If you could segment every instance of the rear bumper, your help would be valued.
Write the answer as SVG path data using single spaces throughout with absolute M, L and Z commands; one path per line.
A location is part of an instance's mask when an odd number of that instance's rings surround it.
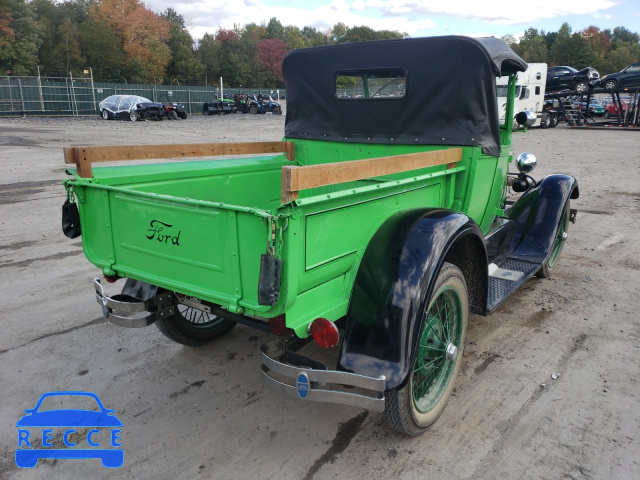
M 262 378 L 265 385 L 276 392 L 291 398 L 298 398 L 303 400 L 341 404 L 354 406 L 380 412 L 384 411 L 385 405 L 384 392 L 386 388 L 386 380 L 384 376 L 377 378 L 346 372 L 328 370 L 326 366 L 320 362 L 304 357 L 287 348 L 286 343 L 282 340 L 276 340 L 265 344 L 261 347 L 262 367 Z
M 174 300 L 174 296 L 172 292 L 166 292 L 159 294 L 148 300 L 144 301 L 131 296 L 122 294 L 111 297 L 106 295 L 98 278 L 94 278 L 93 282 L 96 293 L 96 301 L 102 308 L 103 316 L 112 323 L 120 326 L 132 328 L 138 328 L 145 327 L 153 323 L 160 318 L 167 317 L 176 313 L 176 308 Z

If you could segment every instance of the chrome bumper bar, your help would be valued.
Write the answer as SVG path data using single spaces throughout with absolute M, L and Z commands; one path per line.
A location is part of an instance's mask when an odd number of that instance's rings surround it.
M 112 323 L 120 326 L 132 328 L 138 328 L 145 327 L 153 323 L 160 318 L 167 317 L 174 314 L 176 310 L 173 293 L 171 292 L 165 292 L 155 296 L 148 300 L 144 301 L 128 295 L 114 295 L 112 298 L 106 295 L 98 277 L 93 280 L 94 287 L 96 291 L 96 298 L 97 302 L 102 308 L 103 316 Z
M 289 397 L 312 401 L 335 403 L 360 407 L 379 412 L 384 411 L 385 405 L 384 393 L 386 386 L 386 379 L 382 376 L 377 378 L 346 372 L 328 370 L 324 364 L 307 358 L 286 349 L 282 340 L 276 340 L 265 344 L 261 347 L 262 365 L 262 378 L 265 385 L 274 391 Z

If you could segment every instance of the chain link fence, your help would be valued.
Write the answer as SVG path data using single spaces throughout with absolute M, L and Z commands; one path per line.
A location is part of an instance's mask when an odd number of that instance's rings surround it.
M 201 113 L 204 103 L 219 98 L 220 89 L 216 87 L 170 85 L 158 85 L 103 83 L 95 83 L 90 74 L 85 77 L 73 77 L 70 73 L 68 77 L 14 76 L 0 77 L 0 116 L 82 116 L 98 114 L 98 103 L 110 95 L 136 95 L 145 97 L 155 102 L 169 100 L 183 104 L 189 114 Z M 285 98 L 285 89 L 244 89 L 224 88 L 224 96 L 240 93 L 267 93 L 272 95 L 276 101 Z

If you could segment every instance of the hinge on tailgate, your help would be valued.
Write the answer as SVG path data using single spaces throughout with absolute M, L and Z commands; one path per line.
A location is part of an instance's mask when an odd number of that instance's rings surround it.
M 261 255 L 258 290 L 258 304 L 272 306 L 276 305 L 279 295 L 282 261 L 281 257 L 282 247 L 283 226 L 277 225 L 279 219 L 270 216 L 268 219 L 268 238 L 266 254 Z
M 268 255 L 275 255 L 276 235 L 276 222 L 274 222 L 274 217 L 270 216 L 268 218 L 268 233 L 266 253 Z
M 64 185 L 67 191 L 67 199 L 63 205 L 62 210 L 62 222 L 61 222 L 63 233 L 69 238 L 73 239 L 81 235 L 81 226 L 78 208 L 75 202 L 73 188 L 69 185 L 68 181 L 64 181 Z
M 85 191 L 84 187 L 79 185 L 75 188 L 76 184 L 75 183 L 75 179 L 68 179 L 63 182 L 63 184 L 67 192 L 67 197 L 70 203 L 74 203 L 74 194 L 77 198 L 78 203 L 84 204 L 86 202 Z

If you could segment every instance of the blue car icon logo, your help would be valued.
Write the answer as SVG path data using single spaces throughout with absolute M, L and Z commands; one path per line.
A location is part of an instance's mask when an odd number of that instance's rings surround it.
M 35 467 L 39 459 L 100 459 L 104 467 L 111 468 L 122 467 L 124 460 L 124 453 L 120 443 L 122 422 L 115 416 L 113 409 L 106 409 L 95 393 L 78 391 L 57 391 L 43 394 L 34 408 L 25 410 L 26 415 L 17 422 L 18 432 L 18 447 L 15 452 L 15 464 L 22 469 Z M 68 399 L 95 400 L 99 410 L 77 409 L 64 409 L 44 410 L 41 405 L 47 398 L 63 397 L 65 401 Z M 42 448 L 34 448 L 31 443 L 39 440 Z M 84 443 L 85 438 L 88 448 L 76 447 L 78 443 Z

